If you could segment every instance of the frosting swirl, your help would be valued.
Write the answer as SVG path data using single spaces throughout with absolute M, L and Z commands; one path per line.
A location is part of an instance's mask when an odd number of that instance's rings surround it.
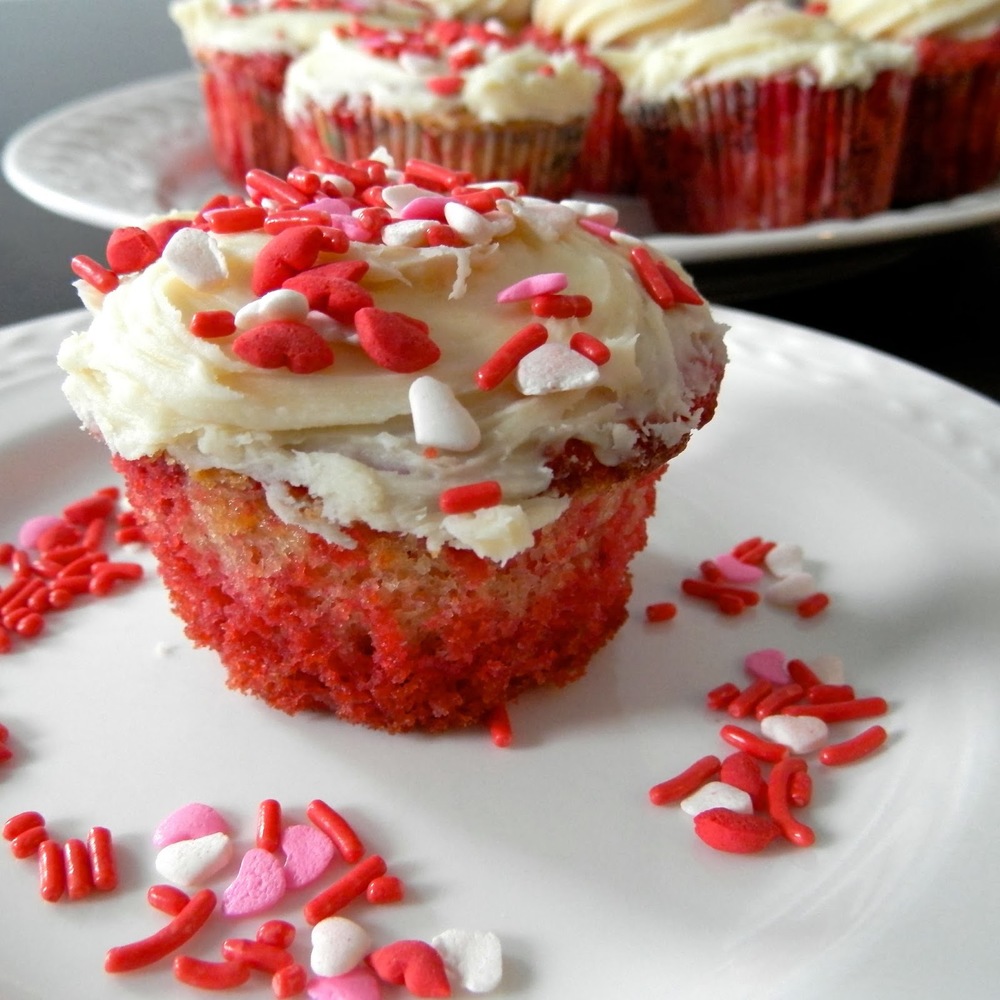
M 912 69 L 915 56 L 908 45 L 865 40 L 823 16 L 804 13 L 775 0 L 756 0 L 720 25 L 692 32 L 684 32 L 654 44 L 638 46 L 634 52 L 615 58 L 612 63 L 625 80 L 626 101 L 658 100 L 681 95 L 694 83 L 744 79 L 758 79 L 784 73 L 806 73 L 823 88 L 850 86 L 867 87 L 883 69 Z
M 693 30 L 723 21 L 740 5 L 740 0 L 636 0 L 627 4 L 610 0 L 535 0 L 531 12 L 532 24 L 568 42 L 585 43 L 596 49 L 612 46 L 628 46 L 647 38 L 667 36 L 683 30 Z
M 989 36 L 1000 29 L 1000 0 L 828 0 L 826 6 L 828 17 L 864 37 L 911 41 L 926 37 L 939 37 L 960 40 L 970 40 Z
M 166 454 L 193 471 L 220 467 L 258 480 L 277 515 L 342 545 L 354 544 L 342 529 L 359 520 L 381 531 L 403 531 L 425 538 L 432 551 L 447 543 L 502 562 L 532 544 L 532 531 L 557 518 L 569 500 L 552 494 L 550 460 L 572 438 L 590 444 L 597 460 L 610 467 L 640 459 L 650 441 L 676 452 L 705 418 L 725 362 L 723 330 L 697 296 L 663 305 L 649 294 L 630 255 L 642 243 L 614 229 L 614 210 L 516 196 L 510 184 L 491 191 L 495 207 L 476 212 L 451 195 L 424 190 L 389 166 L 382 189 L 392 207 L 379 230 L 319 252 L 314 268 L 335 260 L 359 270 L 358 284 L 382 317 L 402 314 L 425 327 L 440 356 L 415 371 L 386 366 L 357 330 L 312 311 L 298 319 L 331 344 L 334 360 L 306 372 L 252 357 L 240 348 L 240 337 L 260 329 L 253 317 L 240 329 L 207 338 L 192 333 L 197 316 L 232 314 L 237 327 L 247 310 L 262 308 L 270 293 L 259 294 L 261 264 L 280 237 L 262 228 L 213 232 L 212 215 L 176 218 L 181 228 L 147 267 L 118 276 L 117 287 L 102 293 L 85 281 L 77 284 L 93 320 L 62 343 L 57 360 L 65 371 L 64 393 L 83 423 L 125 459 Z M 521 369 L 490 386 L 479 377 L 484 366 L 515 333 L 536 323 L 550 351 L 571 358 L 572 379 L 554 380 L 548 359 L 534 374 Z M 427 377 L 467 415 L 476 432 L 429 447 L 416 428 L 414 383 Z M 537 317 L 532 300 L 510 290 L 543 280 L 587 300 L 589 315 Z M 442 490 L 482 481 L 499 483 L 503 502 L 481 510 L 448 514 L 438 506 Z M 448 216 L 465 235 L 456 245 L 428 245 L 429 219 L 402 218 L 434 198 L 449 205 Z M 600 365 L 566 346 L 581 329 L 607 351 Z M 390 228 L 404 222 L 426 223 L 422 234 Z M 666 262 L 674 281 L 684 279 L 679 264 Z M 339 221 L 345 227 L 362 216 L 360 207 Z M 300 210 L 322 211 L 324 196 Z M 324 182 L 343 184 L 342 175 L 323 175 Z

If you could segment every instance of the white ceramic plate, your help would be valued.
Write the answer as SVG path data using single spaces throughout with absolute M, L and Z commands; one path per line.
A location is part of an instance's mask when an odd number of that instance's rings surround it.
M 3 170 L 10 184 L 28 198 L 66 217 L 108 228 L 139 223 L 150 215 L 176 208 L 196 208 L 226 185 L 213 164 L 196 77 L 191 71 L 151 79 L 71 103 L 28 124 L 11 138 L 4 149 Z M 1000 219 L 1000 189 L 1000 185 L 954 200 L 876 214 L 869 217 L 760 232 L 732 232 L 715 235 L 694 236 L 657 233 L 642 200 L 616 197 L 625 229 L 649 238 L 660 251 L 689 263 L 744 258 L 870 245 L 972 227 Z
M 40 810 L 54 839 L 82 836 L 95 823 L 110 827 L 120 848 L 121 890 L 74 902 L 43 903 L 34 866 L 0 849 L 0 994 L 6 1000 L 192 996 L 164 966 L 116 978 L 102 972 L 106 948 L 150 935 L 166 921 L 145 903 L 145 889 L 157 880 L 150 832 L 172 809 L 194 800 L 214 805 L 232 822 L 242 848 L 252 845 L 258 802 L 277 797 L 289 822 L 303 822 L 306 803 L 318 796 L 345 814 L 408 887 L 408 898 L 395 906 L 354 905 L 348 912 L 382 943 L 458 927 L 495 930 L 505 946 L 506 972 L 498 997 L 544 1000 L 672 997 L 840 1000 L 845 997 L 992 998 L 1000 974 L 998 881 L 1000 645 L 1000 407 L 933 375 L 845 341 L 733 310 L 717 310 L 731 328 L 731 363 L 716 416 L 664 479 L 648 548 L 636 559 L 633 615 L 583 680 L 560 692 L 533 693 L 511 707 L 515 745 L 500 750 L 479 730 L 438 737 L 391 736 L 316 717 L 286 717 L 226 688 L 214 655 L 189 648 L 153 574 L 129 591 L 49 616 L 47 633 L 18 645 L 0 663 L 0 720 L 9 727 L 16 759 L 0 767 L 0 820 L 23 810 Z M 743 655 L 766 646 L 803 658 L 838 654 L 859 692 L 888 698 L 890 742 L 877 756 L 842 770 L 815 766 L 814 802 L 803 815 L 818 833 L 814 847 L 776 846 L 754 857 L 716 853 L 696 839 L 688 815 L 648 803 L 647 789 L 708 753 L 729 753 L 703 695 L 723 680 L 741 681 Z M 0 331 L 0 539 L 13 539 L 21 522 L 115 481 L 102 448 L 82 434 L 60 393 L 54 345 L 82 315 L 70 312 Z M 678 596 L 678 583 L 703 560 L 752 535 L 800 543 L 833 605 L 811 622 L 766 605 L 735 619 Z M 251 935 L 264 916 L 232 922 L 218 917 L 186 950 L 213 959 L 223 936 Z M 305 888 L 274 912 L 299 923 L 298 959 L 309 954 L 299 907 L 314 891 Z M 677 619 L 654 627 L 643 622 L 646 603 L 676 599 Z M 237 995 L 272 996 L 262 976 Z

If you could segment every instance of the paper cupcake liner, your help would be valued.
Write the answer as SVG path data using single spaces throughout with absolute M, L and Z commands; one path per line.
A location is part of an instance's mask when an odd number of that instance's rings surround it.
M 974 42 L 925 42 L 920 45 L 920 67 L 914 81 L 904 135 L 894 198 L 896 204 L 907 205 L 946 199 L 978 190 L 996 181 L 1000 175 L 1000 32 L 991 38 Z
M 859 217 L 886 209 L 892 196 L 911 76 L 888 70 L 880 73 L 869 88 L 826 89 L 794 78 L 730 81 L 695 87 L 685 98 L 657 106 L 645 105 L 626 109 L 640 170 L 640 186 L 657 225 L 664 231 L 707 233 L 731 230 L 756 230 L 800 225 L 823 219 Z
M 595 110 L 586 128 L 578 176 L 578 186 L 587 193 L 630 194 L 637 190 L 638 176 L 629 128 L 620 110 L 623 89 L 620 78 L 609 68 L 599 63 L 603 78 L 603 84 L 597 96 Z
M 282 113 L 282 91 L 285 73 L 291 58 L 283 55 L 259 53 L 248 56 L 221 52 L 200 55 L 201 84 L 213 155 L 219 170 L 230 183 L 242 186 L 247 170 L 256 167 L 284 176 L 294 164 L 289 132 Z
M 383 145 L 400 165 L 412 158 L 428 160 L 455 170 L 467 171 L 482 180 L 518 180 L 529 194 L 555 200 L 569 196 L 577 187 L 577 172 L 583 144 L 585 121 L 556 125 L 542 122 L 518 122 L 494 125 L 463 118 L 455 121 L 408 119 L 398 113 L 348 109 L 340 105 L 329 112 L 315 107 L 311 116 L 291 122 L 293 150 L 299 162 L 309 164 L 320 154 L 349 162 L 369 156 L 374 149 Z

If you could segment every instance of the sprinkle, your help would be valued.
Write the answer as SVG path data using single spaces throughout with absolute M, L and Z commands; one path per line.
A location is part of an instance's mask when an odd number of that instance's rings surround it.
M 430 944 L 419 940 L 402 940 L 377 949 L 367 956 L 368 963 L 382 981 L 404 986 L 413 994 L 422 997 L 450 997 L 451 989 L 442 958 Z
M 104 267 L 87 255 L 77 255 L 72 258 L 70 265 L 72 272 L 102 293 L 107 293 L 114 290 L 118 286 L 119 280 L 117 275 L 112 271 Z
M 503 968 L 501 940 L 494 932 L 458 929 L 448 929 L 432 938 L 431 944 L 440 955 L 447 969 L 468 993 L 483 994 L 491 992 L 500 985 Z
M 530 299 L 537 295 L 552 294 L 560 292 L 568 286 L 568 279 L 565 273 L 559 272 L 537 274 L 514 283 L 497 293 L 496 299 L 497 303 L 505 303 L 522 301 Z
M 305 904 L 303 911 L 304 918 L 308 924 L 315 925 L 321 920 L 334 914 L 356 898 L 364 894 L 368 884 L 371 880 L 386 873 L 386 862 L 378 855 L 370 855 L 355 865 L 343 876 Z
M 676 616 L 677 608 L 675 604 L 671 602 L 661 602 L 648 605 L 645 610 L 645 617 L 648 622 L 655 623 L 672 620 Z
M 522 328 L 497 349 L 488 361 L 477 370 L 475 377 L 480 388 L 487 391 L 496 387 L 512 372 L 516 369 L 522 358 L 545 343 L 548 338 L 548 331 L 541 323 L 533 323 Z
M 429 336 L 429 327 L 423 321 L 399 312 L 392 312 L 373 307 L 366 307 L 357 311 L 354 318 L 359 344 L 376 364 L 391 371 L 402 373 L 412 373 L 423 369 L 435 363 L 440 358 L 440 349 Z
M 480 509 L 495 506 L 500 503 L 502 496 L 500 484 L 492 480 L 487 480 L 443 490 L 439 496 L 439 509 L 446 514 L 468 513 Z
M 587 388 L 598 383 L 600 378 L 600 371 L 597 365 L 565 344 L 546 342 L 523 357 L 517 365 L 516 380 L 518 388 L 524 395 L 533 396 L 556 392 Z
M 260 296 L 281 287 L 290 278 L 314 265 L 318 255 L 323 248 L 325 237 L 320 226 L 299 226 L 279 232 L 265 245 L 254 261 L 251 282 L 253 294 Z
M 277 903 L 287 892 L 287 882 L 281 861 L 269 851 L 251 847 L 243 856 L 238 873 L 222 894 L 222 911 L 226 916 L 239 917 L 265 911 Z
M 632 248 L 630 252 L 630 258 L 636 273 L 647 292 L 661 308 L 666 309 L 672 308 L 676 303 L 675 296 L 667 280 L 660 270 L 656 261 L 647 247 L 641 245 Z
M 827 742 L 829 735 L 829 728 L 822 719 L 804 715 L 800 716 L 782 715 L 768 715 L 761 720 L 761 732 L 767 738 L 775 742 L 788 747 L 794 754 L 805 755 L 814 752 Z
M 65 894 L 67 883 L 66 862 L 63 850 L 59 843 L 50 839 L 45 839 L 38 847 L 39 886 L 40 894 L 45 901 L 50 902 L 58 901 Z
M 232 344 L 233 352 L 242 360 L 256 367 L 267 369 L 286 367 L 292 372 L 298 374 L 308 374 L 320 371 L 331 366 L 334 361 L 333 352 L 328 343 L 309 325 L 292 321 L 272 321 L 254 327 L 241 333 Z
M 476 448 L 481 440 L 481 429 L 466 408 L 459 402 L 450 386 L 430 376 L 420 376 L 411 383 L 409 390 L 409 401 L 413 420 L 415 440 L 419 445 L 466 453 Z
M 534 296 L 531 301 L 531 312 L 541 318 L 584 318 L 590 315 L 592 311 L 592 302 L 589 297 L 582 295 L 543 294 Z
M 815 835 L 812 829 L 794 817 L 791 812 L 788 790 L 790 778 L 797 771 L 804 770 L 807 765 L 801 758 L 789 756 L 777 762 L 768 777 L 768 809 L 772 818 L 776 822 L 785 838 L 797 846 L 809 846 L 815 842 Z
M 486 716 L 486 723 L 492 743 L 499 748 L 508 748 L 512 741 L 512 728 L 506 705 L 502 703 L 493 708 Z
M 701 812 L 694 820 L 695 831 L 701 840 L 714 849 L 732 853 L 756 853 L 767 847 L 781 832 L 780 827 L 769 816 L 755 815 L 744 815 L 722 807 Z
M 182 282 L 197 290 L 204 290 L 219 284 L 228 277 L 228 266 L 213 234 L 194 228 L 184 228 L 174 234 L 163 249 L 162 259 Z
M 284 866 L 285 879 L 289 889 L 296 889 L 311 883 L 325 871 L 335 856 L 336 849 L 330 836 L 323 830 L 307 824 L 292 824 L 281 833 L 280 848 L 285 857 Z M 357 860 L 360 855 L 351 859 Z
M 267 214 L 263 208 L 253 205 L 243 205 L 235 207 L 218 208 L 204 213 L 206 221 L 211 231 L 215 233 L 235 233 L 259 229 L 264 225 Z
M 587 358 L 595 364 L 599 366 L 606 364 L 611 358 L 610 348 L 603 342 L 587 333 L 581 331 L 573 334 L 569 341 L 570 348 Z
M 160 250 L 152 236 L 145 230 L 138 227 L 120 227 L 112 232 L 106 247 L 106 256 L 109 268 L 118 274 L 131 273 L 143 270 L 160 257 Z
M 200 989 L 213 990 L 233 989 L 247 982 L 251 974 L 250 967 L 240 962 L 225 960 L 217 962 L 205 960 L 189 955 L 177 955 L 173 960 L 172 967 L 173 975 L 177 981 Z
M 658 806 L 680 801 L 693 793 L 702 785 L 716 776 L 721 766 L 721 760 L 716 755 L 706 755 L 678 774 L 651 787 L 648 794 L 651 803 Z
M 493 239 L 494 231 L 491 221 L 480 213 L 456 201 L 448 201 L 444 207 L 445 222 L 462 238 L 472 245 L 489 243 Z
M 241 307 L 234 315 L 235 328 L 241 332 L 266 322 L 277 320 L 288 320 L 303 322 L 312 304 L 304 294 L 286 286 L 269 292 Z
M 839 766 L 854 762 L 871 754 L 885 743 L 887 736 L 886 730 L 881 725 L 873 725 L 857 735 L 839 743 L 829 744 L 820 751 L 818 758 L 821 763 L 828 766 Z
M 719 735 L 725 742 L 739 750 L 746 752 L 756 759 L 768 762 L 773 762 L 783 759 L 788 753 L 787 747 L 776 743 L 734 724 L 728 724 L 721 727 Z
M 281 843 L 282 827 L 282 812 L 280 802 L 274 799 L 265 799 L 259 804 L 255 843 L 257 848 L 273 853 L 278 850 Z
M 340 976 L 354 969 L 365 957 L 371 949 L 372 940 L 367 931 L 355 922 L 345 917 L 333 915 L 320 920 L 312 927 L 311 938 L 310 967 L 316 975 L 326 977 Z
M 231 335 L 236 329 L 236 321 L 233 313 L 227 310 L 209 310 L 195 313 L 189 325 L 189 329 L 192 334 L 203 339 L 215 339 Z

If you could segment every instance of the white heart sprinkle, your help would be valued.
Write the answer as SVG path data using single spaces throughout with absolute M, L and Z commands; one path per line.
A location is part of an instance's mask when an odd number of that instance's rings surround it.
M 775 714 L 761 720 L 761 733 L 769 739 L 787 747 L 797 754 L 808 754 L 822 747 L 828 741 L 829 729 L 825 721 L 814 716 L 803 715 L 798 716 Z
M 767 570 L 776 577 L 783 577 L 803 571 L 804 552 L 801 546 L 788 543 L 778 543 L 769 550 L 764 559 L 764 564 Z
M 187 227 L 175 232 L 164 248 L 161 258 L 182 282 L 195 289 L 205 289 L 222 282 L 228 277 L 228 266 L 216 239 L 211 233 L 192 227 Z
M 525 395 L 538 395 L 588 387 L 597 383 L 600 378 L 600 368 L 593 362 L 565 344 L 548 342 L 530 352 L 519 362 L 516 374 L 516 380 L 519 390 Z
M 795 572 L 781 578 L 765 590 L 765 598 L 773 604 L 786 606 L 797 604 L 817 591 L 816 581 L 811 574 L 804 572 Z
M 495 933 L 488 931 L 449 929 L 432 938 L 431 944 L 440 955 L 449 973 L 456 978 L 467 991 L 478 994 L 490 992 L 498 986 L 502 977 L 502 950 L 500 941 Z
M 444 215 L 447 222 L 459 235 L 472 245 L 489 243 L 493 236 L 493 227 L 490 221 L 477 211 L 459 202 L 448 201 L 444 207 Z
M 559 203 L 563 206 L 570 209 L 580 216 L 613 228 L 618 224 L 619 212 L 617 208 L 607 204 L 569 199 L 564 199 Z
M 393 246 L 422 247 L 426 242 L 426 234 L 429 227 L 433 224 L 431 220 L 403 220 L 387 224 L 381 231 L 381 238 L 384 245 Z
M 171 883 L 186 886 L 203 885 L 226 866 L 232 858 L 233 848 L 231 839 L 226 833 L 213 833 L 198 838 L 178 841 L 167 845 L 158 852 L 154 864 L 157 872 Z
M 236 329 L 242 331 L 272 320 L 285 320 L 304 321 L 309 311 L 309 302 L 305 295 L 292 289 L 276 289 L 248 303 L 236 312 L 235 317 Z
M 816 676 L 822 683 L 837 685 L 845 683 L 846 675 L 843 660 L 838 656 L 831 654 L 821 654 L 810 661 L 810 666 Z
M 721 781 L 711 781 L 704 784 L 696 791 L 682 800 L 679 805 L 685 813 L 694 816 L 709 809 L 719 807 L 726 808 L 741 814 L 751 814 L 753 810 L 753 803 L 749 794 L 742 789 Z
M 311 930 L 311 944 L 310 967 L 316 975 L 327 977 L 343 975 L 357 966 L 371 949 L 372 941 L 367 931 L 355 922 L 345 917 L 331 916 L 317 922 Z
M 410 384 L 409 397 L 416 443 L 426 447 L 437 447 L 452 451 L 467 452 L 477 447 L 481 439 L 480 429 L 471 415 L 457 399 L 450 386 L 430 376 L 420 376 Z

